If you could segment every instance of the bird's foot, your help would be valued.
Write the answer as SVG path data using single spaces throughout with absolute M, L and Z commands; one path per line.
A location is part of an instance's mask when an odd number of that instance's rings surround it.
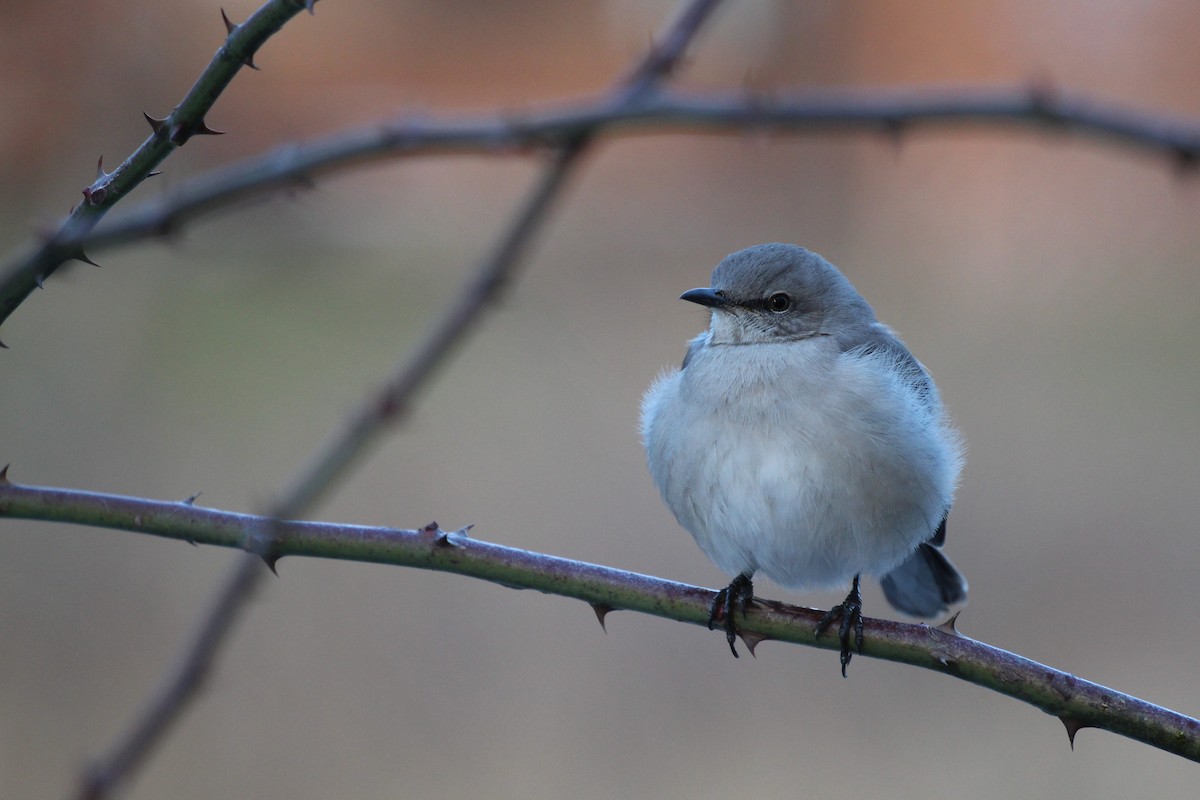
M 853 629 L 855 649 L 861 654 L 863 645 L 864 625 L 862 615 L 862 601 L 860 589 L 860 579 L 857 574 L 853 580 L 852 589 L 843 602 L 830 609 L 819 622 L 816 628 L 816 637 L 820 637 L 835 619 L 840 618 L 838 633 L 840 644 L 840 659 L 842 676 L 846 678 L 846 671 L 852 657 L 850 646 L 850 634 Z
M 739 656 L 734 643 L 738 633 L 735 617 L 738 612 L 744 619 L 747 607 L 753 602 L 753 586 L 750 576 L 741 573 L 725 588 L 717 592 L 710 606 L 708 629 L 713 630 L 717 621 L 723 614 L 724 618 L 722 626 L 726 634 L 726 639 L 735 658 Z

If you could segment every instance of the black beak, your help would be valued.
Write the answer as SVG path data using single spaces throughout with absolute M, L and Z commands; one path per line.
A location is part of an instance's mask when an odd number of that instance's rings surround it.
M 696 288 L 683 293 L 679 298 L 683 300 L 714 308 L 721 308 L 730 304 L 723 292 L 714 290 L 710 288 Z

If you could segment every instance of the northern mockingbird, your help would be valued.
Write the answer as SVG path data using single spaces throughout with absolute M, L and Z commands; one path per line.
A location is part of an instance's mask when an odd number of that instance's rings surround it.
M 714 563 L 734 580 L 713 599 L 709 627 L 723 616 L 727 640 L 735 656 L 736 614 L 753 601 L 752 577 L 759 573 L 788 588 L 826 588 L 852 581 L 851 593 L 820 620 L 817 635 L 839 618 L 842 674 L 851 659 L 851 631 L 857 651 L 862 649 L 860 574 L 880 575 L 885 597 L 898 610 L 921 619 L 933 617 L 966 600 L 967 582 L 940 551 L 963 457 L 961 440 L 948 421 L 932 378 L 836 267 L 817 254 L 792 244 L 763 244 L 728 255 L 713 271 L 711 287 L 688 290 L 680 298 L 711 309 L 710 328 L 692 340 L 681 368 L 659 377 L 646 393 L 642 408 L 642 431 L 650 471 L 668 507 Z

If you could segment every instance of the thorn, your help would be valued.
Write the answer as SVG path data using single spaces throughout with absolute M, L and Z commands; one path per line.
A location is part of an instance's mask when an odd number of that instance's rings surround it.
M 933 649 L 930 654 L 936 659 L 938 663 L 947 668 L 953 670 L 956 668 L 957 662 L 955 658 L 943 650 Z
M 902 149 L 903 141 L 907 126 L 904 121 L 896 117 L 888 117 L 883 122 L 884 135 L 889 141 L 894 150 L 898 153 Z
M 156 118 L 151 116 L 147 113 L 143 111 L 143 115 L 155 134 L 157 134 L 164 128 L 167 118 Z
M 1177 174 L 1183 176 L 1191 176 L 1196 174 L 1198 165 L 1200 167 L 1200 152 L 1193 148 L 1183 147 L 1179 147 L 1174 150 L 1173 155 Z
M 745 631 L 739 630 L 739 635 L 751 655 L 756 658 L 755 652 L 757 645 L 763 641 L 772 639 L 773 637 L 751 631 Z
M 253 54 L 248 54 L 245 58 L 243 63 L 249 68 L 260 72 L 260 68 L 254 63 Z
M 147 173 L 146 177 L 151 177 L 158 176 L 162 174 L 162 171 L 152 171 L 148 173 Z
M 38 289 L 44 290 L 44 275 L 39 273 L 35 277 L 35 281 Z
M 231 21 L 222 7 L 220 10 L 223 21 L 227 30 L 227 34 L 231 34 L 239 27 Z
M 315 4 L 317 0 L 304 0 L 304 5 L 307 10 L 311 15 L 315 15 Z
M 1032 114 L 1037 117 L 1052 121 L 1061 121 L 1058 113 L 1054 108 L 1059 98 L 1059 92 L 1053 80 L 1047 75 L 1039 75 L 1033 77 L 1029 84 L 1028 96 Z
M 0 349 L 9 349 L 7 345 L 0 341 Z
M 201 119 L 198 123 L 196 123 L 189 129 L 185 129 L 184 123 L 177 123 L 171 126 L 169 134 L 170 141 L 178 146 L 182 146 L 194 135 L 222 135 L 226 132 L 216 130 L 209 127 L 205 120 Z
M 1087 727 L 1095 727 L 1095 726 L 1085 723 L 1073 717 L 1061 716 L 1059 718 L 1066 729 L 1072 751 L 1074 750 L 1075 735 L 1080 730 Z
M 605 623 L 606 617 L 614 608 L 606 604 L 600 603 L 589 603 L 593 610 L 604 632 L 607 633 L 606 622 Z
M 78 249 L 72 257 L 73 258 L 98 268 L 101 266 L 89 258 L 82 249 Z
M 207 125 L 206 121 L 202 119 L 196 128 L 193 132 L 194 135 L 224 135 L 226 131 L 219 131 L 211 128 Z
M 7 475 L 10 464 L 5 464 L 3 468 L 0 471 L 0 484 L 9 484 L 11 483 Z
M 944 633 L 959 637 L 963 635 L 957 631 L 956 624 L 961 611 L 959 611 L 954 613 L 951 617 L 944 622 L 936 626 L 936 629 Z
M 469 531 L 475 526 L 472 524 L 453 532 L 438 531 L 434 543 L 437 546 L 459 548 L 465 547 L 464 540 L 469 539 Z
M 198 492 L 181 501 L 183 505 L 194 506 L 195 502 L 202 493 L 203 492 Z
M 99 180 L 108 177 L 109 173 L 106 173 L 103 168 L 103 155 L 100 155 L 98 161 L 97 166 L 97 170 L 96 179 Z
M 260 553 L 259 556 L 272 573 L 277 577 L 279 577 L 276 566 L 280 556 L 272 552 L 268 553 Z
M 432 521 L 423 527 L 423 532 L 428 533 L 434 533 L 438 531 L 439 527 L 438 523 L 436 521 Z

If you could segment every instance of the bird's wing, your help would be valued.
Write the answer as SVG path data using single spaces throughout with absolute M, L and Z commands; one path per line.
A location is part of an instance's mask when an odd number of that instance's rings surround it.
M 857 331 L 843 338 L 839 336 L 839 344 L 843 352 L 854 352 L 866 355 L 877 355 L 889 359 L 900 374 L 901 378 L 911 387 L 925 406 L 933 413 L 940 413 L 941 407 L 940 396 L 930 375 L 924 366 L 917 360 L 889 328 L 881 323 L 874 323 L 868 327 Z
M 707 333 L 702 333 L 690 341 L 686 354 L 681 365 L 681 369 L 686 369 L 689 363 L 697 352 L 706 346 L 708 338 Z

